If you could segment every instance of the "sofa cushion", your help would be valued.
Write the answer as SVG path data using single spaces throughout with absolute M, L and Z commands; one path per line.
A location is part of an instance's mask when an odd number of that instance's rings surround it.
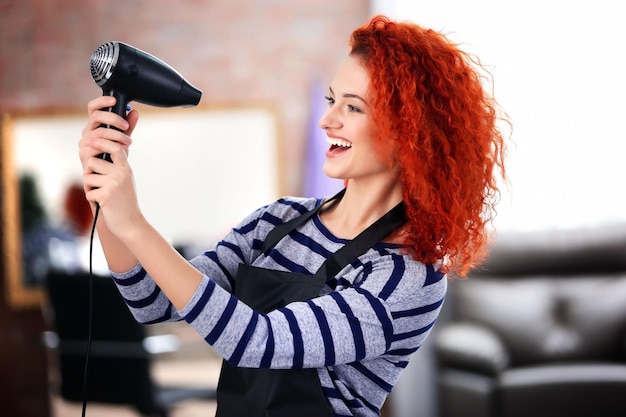
M 446 366 L 480 373 L 488 375 L 496 375 L 509 366 L 510 360 L 508 351 L 497 334 L 492 330 L 482 325 L 464 322 L 458 322 L 444 325 L 440 330 L 436 338 L 436 348 L 437 358 L 440 363 Z
M 626 392 L 626 364 L 581 363 L 577 364 L 547 365 L 507 370 L 499 377 L 499 401 L 501 408 L 499 415 L 503 417 L 553 417 L 557 416 L 578 417 L 620 417 L 626 415 L 626 396 L 622 395 Z
M 523 275 L 535 275 L 568 276 L 582 274 L 594 274 L 626 271 L 626 223 L 619 223 L 592 228 L 560 229 L 526 232 L 509 232 L 497 234 L 490 249 L 489 258 L 471 275 L 487 275 L 503 277 L 513 277 Z
M 470 279 L 453 281 L 450 285 L 456 312 L 455 320 L 480 323 L 494 330 L 502 339 L 509 352 L 513 365 L 531 364 L 552 361 L 583 360 L 614 360 L 623 353 L 623 340 L 626 329 L 626 273 L 605 276 L 579 276 L 568 278 L 548 276 L 525 276 L 514 279 L 494 277 L 474 277 Z

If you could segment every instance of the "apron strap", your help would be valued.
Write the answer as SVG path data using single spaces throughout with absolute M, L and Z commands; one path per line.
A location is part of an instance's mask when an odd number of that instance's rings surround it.
M 403 202 L 399 202 L 394 208 L 389 211 L 343 247 L 330 256 L 321 266 L 314 276 L 323 277 L 327 280 L 334 278 L 338 272 L 372 247 L 381 241 L 399 227 L 406 221 L 405 206 Z M 344 194 L 346 190 L 345 188 L 334 196 L 327 200 L 321 203 L 313 209 L 294 219 L 276 226 L 268 235 L 262 246 L 262 251 L 265 255 L 284 237 L 299 226 L 307 221 L 317 213 L 323 204 L 341 198 Z
M 323 201 L 313 209 L 287 222 L 275 226 L 268 234 L 262 246 L 262 253 L 267 254 L 282 238 L 315 215 L 324 204 L 342 197 L 347 189 L 344 188 L 331 198 Z
M 331 255 L 322 265 L 318 270 L 315 275 L 324 277 L 328 280 L 336 276 L 338 272 L 372 247 L 380 242 L 400 226 L 405 223 L 406 219 L 405 207 L 404 202 L 400 202 L 393 208 L 353 239 L 347 243 L 340 249 Z

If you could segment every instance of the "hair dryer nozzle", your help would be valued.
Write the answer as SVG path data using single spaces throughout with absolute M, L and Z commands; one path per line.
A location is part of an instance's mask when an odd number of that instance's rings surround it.
M 92 78 L 97 84 L 97 85 L 102 87 L 111 77 L 115 68 L 115 64 L 117 63 L 119 55 L 119 42 L 110 42 L 102 45 L 92 54 L 90 62 L 90 69 Z
M 111 95 L 124 99 L 124 107 L 129 102 L 134 100 L 142 103 L 159 107 L 186 107 L 198 105 L 202 92 L 187 82 L 177 71 L 161 60 L 143 51 L 121 42 L 113 41 L 102 45 L 91 55 L 90 69 L 93 80 L 102 88 L 104 94 Z

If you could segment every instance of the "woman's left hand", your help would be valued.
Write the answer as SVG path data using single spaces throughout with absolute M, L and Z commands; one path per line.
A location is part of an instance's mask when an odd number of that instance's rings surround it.
M 87 143 L 83 144 L 100 153 L 109 153 L 113 163 L 105 161 L 96 155 L 87 158 L 84 176 L 85 187 L 90 189 L 86 194 L 87 200 L 100 206 L 101 213 L 110 231 L 123 241 L 125 236 L 133 232 L 134 228 L 143 217 L 138 204 L 133 173 L 127 158 L 127 147 L 115 141 L 102 137 L 93 136 L 87 139 Z

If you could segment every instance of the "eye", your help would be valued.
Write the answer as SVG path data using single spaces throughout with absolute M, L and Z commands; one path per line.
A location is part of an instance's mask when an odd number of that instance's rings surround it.
M 347 105 L 349 111 L 352 112 L 362 112 L 360 108 L 350 104 Z
M 324 97 L 327 102 L 329 106 L 334 104 L 335 103 L 335 99 L 329 96 L 326 96 Z

